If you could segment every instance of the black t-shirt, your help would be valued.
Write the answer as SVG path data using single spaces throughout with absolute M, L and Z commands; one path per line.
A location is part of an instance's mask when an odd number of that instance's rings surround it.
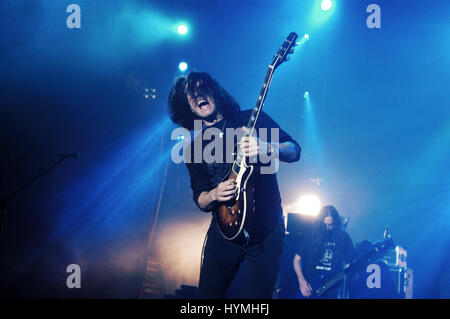
M 313 284 L 320 282 L 320 278 L 324 275 L 329 277 L 343 270 L 345 265 L 350 262 L 355 258 L 355 250 L 351 239 L 347 233 L 343 231 L 338 231 L 332 236 L 322 235 L 319 239 L 305 240 L 296 253 L 301 256 L 302 270 L 307 281 Z
M 232 163 L 226 163 L 227 156 L 235 150 L 231 147 L 226 148 L 227 132 L 227 128 L 235 129 L 246 125 L 251 115 L 251 110 L 240 111 L 240 113 L 231 119 L 223 120 L 203 129 L 202 135 L 206 128 L 216 128 L 223 132 L 219 138 L 223 141 L 224 150 L 222 156 L 222 163 L 215 161 L 211 163 L 207 163 L 203 157 L 201 163 L 194 163 L 194 156 L 195 142 L 198 146 L 199 141 L 192 141 L 190 148 L 190 160 L 186 164 L 190 175 L 191 185 L 194 201 L 198 206 L 198 198 L 201 193 L 205 191 L 209 191 L 222 182 L 231 168 Z M 261 175 L 261 167 L 271 165 L 269 164 L 254 165 L 255 170 L 250 180 L 255 189 L 255 211 L 258 216 L 258 220 L 263 224 L 272 224 L 282 216 L 281 199 L 277 181 L 276 172 L 269 174 L 265 173 Z M 268 142 L 276 142 L 281 143 L 290 141 L 298 147 L 298 161 L 301 149 L 297 142 L 293 140 L 291 136 L 281 129 L 278 124 L 265 113 L 261 112 L 256 123 L 256 132 L 258 137 Z M 195 139 L 200 139 L 202 153 L 205 149 L 205 146 L 215 140 L 214 136 L 209 140 L 202 140 L 200 134 Z M 274 140 L 271 129 L 278 129 L 278 141 Z M 213 207 L 208 207 L 202 211 L 211 211 Z M 259 128 L 266 128 L 265 133 Z M 260 132 L 263 132 L 265 136 L 261 136 Z M 238 141 L 235 139 L 234 144 Z

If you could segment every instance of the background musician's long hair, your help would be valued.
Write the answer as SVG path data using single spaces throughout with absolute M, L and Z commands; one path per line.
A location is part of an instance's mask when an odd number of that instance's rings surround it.
M 327 236 L 327 232 L 326 227 L 324 221 L 325 217 L 330 216 L 333 218 L 333 230 L 328 233 L 332 235 L 328 238 L 338 239 L 338 237 L 342 235 L 343 231 L 342 226 L 342 222 L 341 217 L 335 207 L 330 205 L 328 205 L 321 208 L 321 209 L 316 217 L 316 221 L 314 226 L 313 233 L 312 249 L 317 253 L 321 250 L 323 241 L 326 236 Z M 341 243 L 338 241 L 337 246 Z
M 321 229 L 325 229 L 326 227 L 324 221 L 325 217 L 330 216 L 333 218 L 334 227 L 334 230 L 342 230 L 342 222 L 341 217 L 335 207 L 330 205 L 329 205 L 322 207 L 317 216 L 318 225 L 316 226 Z

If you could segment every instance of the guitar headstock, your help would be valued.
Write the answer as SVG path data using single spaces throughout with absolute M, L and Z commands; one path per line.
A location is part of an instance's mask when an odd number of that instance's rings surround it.
M 294 51 L 293 47 L 296 45 L 296 41 L 298 37 L 298 36 L 295 32 L 291 32 L 288 36 L 284 41 L 280 48 L 275 55 L 270 65 L 275 69 L 280 65 L 285 62 L 289 60 L 289 55 L 293 53 Z

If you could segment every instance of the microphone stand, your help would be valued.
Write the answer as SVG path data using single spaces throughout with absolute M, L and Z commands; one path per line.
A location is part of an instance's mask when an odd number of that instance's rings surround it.
M 8 205 L 10 200 L 17 194 L 22 191 L 42 177 L 48 173 L 57 166 L 61 164 L 66 158 L 71 157 L 77 157 L 72 154 L 58 154 L 57 156 L 58 160 L 43 171 L 32 178 L 27 182 L 21 186 L 19 188 L 2 199 L 0 204 L 1 208 L 0 227 L 0 242 L 3 237 L 3 229 L 4 223 L 8 209 Z

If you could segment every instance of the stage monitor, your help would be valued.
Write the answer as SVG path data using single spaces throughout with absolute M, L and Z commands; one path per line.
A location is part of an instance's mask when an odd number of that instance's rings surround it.
M 314 216 L 302 214 L 294 213 L 288 213 L 287 216 L 287 231 L 291 234 L 305 235 L 311 232 L 314 222 L 315 219 Z

